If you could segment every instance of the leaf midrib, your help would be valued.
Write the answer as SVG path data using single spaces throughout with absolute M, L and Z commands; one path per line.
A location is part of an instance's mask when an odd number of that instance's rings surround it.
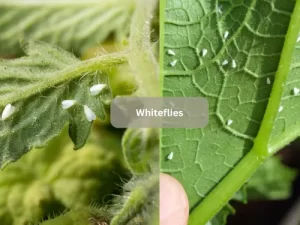
M 206 197 L 190 214 L 189 225 L 205 225 L 230 199 L 234 194 L 251 176 L 266 158 L 274 154 L 280 148 L 299 136 L 300 126 L 295 126 L 286 131 L 274 141 L 270 142 L 271 133 L 273 128 L 281 101 L 284 89 L 283 83 L 284 84 L 288 76 L 291 67 L 293 54 L 300 27 L 300 0 L 297 0 L 291 18 L 289 26 L 283 48 L 277 72 L 276 72 L 274 82 L 267 107 L 257 136 L 254 141 L 254 145 L 250 151 L 226 176 Z M 292 132 L 290 134 L 286 132 L 288 131 Z
M 4 107 L 5 105 L 14 103 L 28 98 L 29 97 L 42 92 L 47 89 L 77 78 L 81 76 L 84 72 L 89 72 L 89 73 L 100 70 L 107 70 L 110 68 L 127 62 L 127 58 L 128 52 L 121 52 L 123 53 L 118 53 L 96 57 L 92 59 L 80 62 L 65 69 L 59 72 L 52 76 L 44 76 L 49 78 L 44 79 L 29 87 L 23 91 L 19 95 L 13 94 L 6 98 L 0 101 L 0 107 Z

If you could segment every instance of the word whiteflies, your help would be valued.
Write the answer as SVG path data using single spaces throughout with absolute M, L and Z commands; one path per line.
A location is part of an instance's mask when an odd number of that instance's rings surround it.
M 183 111 L 181 110 L 166 109 L 162 110 L 150 109 L 136 109 L 136 113 L 138 117 L 183 117 L 184 115 Z

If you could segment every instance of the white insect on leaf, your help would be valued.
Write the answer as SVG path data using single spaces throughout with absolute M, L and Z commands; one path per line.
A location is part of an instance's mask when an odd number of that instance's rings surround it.
M 176 54 L 174 50 L 169 49 L 167 52 L 169 56 L 170 55 L 175 56 Z
M 293 87 L 293 93 L 295 96 L 299 94 L 300 90 L 300 89 L 295 87 L 294 89 Z
M 230 126 L 233 122 L 233 120 L 229 119 L 227 122 L 227 126 Z
M 236 61 L 234 60 L 232 60 L 232 68 L 236 68 L 237 64 L 236 66 Z
M 99 84 L 92 86 L 90 89 L 90 91 L 91 95 L 95 96 L 99 94 L 106 86 L 106 84 Z
M 15 107 L 10 104 L 7 104 L 4 109 L 2 113 L 2 120 L 6 120 L 7 119 L 14 114 L 14 113 L 16 109 Z
M 280 106 L 278 110 L 278 112 L 284 111 L 283 110 L 283 106 Z
M 67 109 L 73 106 L 76 102 L 76 100 L 63 100 L 61 104 L 62 104 L 62 108 L 65 109 Z
M 222 63 L 223 66 L 228 64 L 228 60 L 224 60 Z
M 298 36 L 297 41 L 298 42 L 300 42 L 300 36 Z
M 226 41 L 227 37 L 228 39 L 229 33 L 227 30 L 224 34 L 224 38 Z
M 202 51 L 202 56 L 205 57 L 207 55 L 208 51 L 208 50 L 204 48 Z
M 271 82 L 270 78 L 267 78 L 266 82 L 268 85 L 272 83 Z
M 177 64 L 178 60 L 172 60 L 174 61 L 170 62 L 170 65 L 173 67 Z
M 95 120 L 96 120 L 96 116 L 95 114 L 88 106 L 84 105 L 84 112 L 88 121 L 91 122 Z
M 172 160 L 174 155 L 174 152 L 170 152 L 168 156 L 167 157 L 168 160 Z

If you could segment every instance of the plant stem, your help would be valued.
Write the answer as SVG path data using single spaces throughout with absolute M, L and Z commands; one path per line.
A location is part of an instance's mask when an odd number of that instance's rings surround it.
M 160 49 L 160 77 L 161 87 L 163 87 L 163 83 L 165 70 L 164 65 L 164 45 L 163 45 L 165 38 L 165 31 L 164 27 L 165 23 L 165 16 L 166 0 L 160 0 L 160 38 L 160 44 L 161 42 Z M 163 88 L 161 88 L 161 95 L 163 95 Z
M 264 160 L 264 158 L 260 156 L 254 151 L 250 151 L 242 160 L 213 190 L 192 212 L 189 219 L 189 225 L 204 225 L 229 201 L 237 190 L 239 190 L 241 187 L 249 178 L 256 170 L 261 164 Z
M 159 66 L 157 61 L 153 53 L 152 46 L 150 40 L 150 33 L 152 17 L 157 5 L 157 0 L 150 0 L 144 1 L 138 0 L 136 10 L 134 15 L 130 33 L 130 46 L 134 53 L 130 55 L 128 59 L 129 63 L 133 70 L 136 75 L 136 79 L 139 85 L 139 87 L 137 95 L 141 97 L 152 97 L 159 96 L 160 92 L 159 75 Z
M 89 60 L 83 61 L 75 65 L 70 65 L 70 67 L 57 72 L 52 76 L 46 77 L 42 80 L 33 85 L 29 86 L 26 90 L 25 88 L 22 90 L 22 94 L 18 95 L 13 95 L 6 98 L 0 101 L 0 106 L 4 106 L 9 103 L 13 103 L 22 100 L 39 93 L 47 89 L 68 81 L 75 79 L 79 77 L 84 76 L 85 73 L 89 72 L 89 73 L 100 70 L 109 70 L 111 67 L 119 65 L 127 62 L 128 53 L 123 52 L 121 53 L 116 53 L 108 55 L 96 57 Z

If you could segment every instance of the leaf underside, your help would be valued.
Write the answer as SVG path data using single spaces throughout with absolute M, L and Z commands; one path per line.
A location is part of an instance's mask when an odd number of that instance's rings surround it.
M 105 119 L 106 116 L 104 103 L 112 98 L 109 90 L 98 96 L 91 96 L 89 90 L 92 85 L 100 83 L 104 83 L 108 84 L 108 79 L 106 74 L 100 71 L 88 72 L 84 74 L 78 74 L 80 78 L 72 79 L 69 75 L 68 69 L 75 67 L 81 62 L 72 55 L 51 45 L 39 42 L 29 42 L 24 44 L 24 49 L 27 56 L 17 59 L 0 61 L 0 113 L 8 103 L 12 104 L 16 109 L 14 114 L 6 120 L 0 122 L 0 156 L 0 166 L 16 159 L 33 147 L 41 147 L 60 132 L 64 125 L 68 122 L 70 123 L 70 135 L 77 149 L 83 146 L 88 136 L 92 123 L 88 121 L 83 111 L 83 105 L 90 107 L 100 119 Z M 76 104 L 72 107 L 66 110 L 62 108 L 61 102 L 67 99 L 76 100 Z
M 107 0 L 100 3 L 93 1 L 81 1 L 77 0 L 73 1 L 60 1 L 45 0 L 38 3 L 25 2 L 17 0 L 0 0 L 0 44 L 0 55 L 19 54 L 22 50 L 19 44 L 20 39 L 38 40 L 57 45 L 78 55 L 82 53 L 87 49 L 101 43 L 109 37 L 112 33 L 117 40 L 128 34 L 129 30 L 129 26 L 133 11 L 135 7 L 135 0 Z
M 164 79 L 163 96 L 193 97 L 197 96 L 208 98 L 210 108 L 209 123 L 204 129 L 163 129 L 161 142 L 162 160 L 161 165 L 163 171 L 169 173 L 178 179 L 183 185 L 188 195 L 191 210 L 198 205 L 249 151 L 258 132 L 265 112 L 280 58 L 295 1 L 255 0 L 215 1 L 179 0 L 166 0 L 166 6 L 164 56 Z M 299 96 L 293 96 L 292 89 L 300 85 L 296 76 L 298 69 L 298 47 L 296 47 L 293 68 L 287 82 L 283 99 L 284 110 L 278 114 L 270 144 L 277 141 L 290 126 L 299 124 Z M 174 152 L 173 161 L 164 159 L 170 152 Z M 166 53 L 170 48 L 176 53 L 175 57 Z M 179 61 L 173 68 L 170 64 L 175 59 Z M 207 54 L 203 56 L 203 49 L 207 49 Z M 231 125 L 227 125 L 228 120 L 234 121 Z M 228 36 L 224 35 L 228 32 Z

